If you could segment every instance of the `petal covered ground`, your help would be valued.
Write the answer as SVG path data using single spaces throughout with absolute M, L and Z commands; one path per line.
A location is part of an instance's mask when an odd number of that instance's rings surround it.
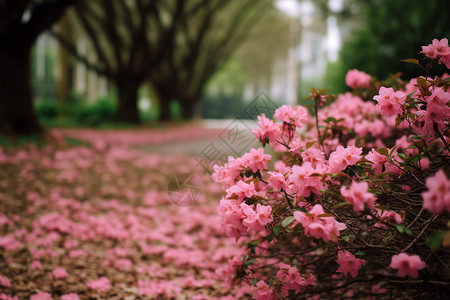
M 161 155 L 144 153 L 116 141 L 142 141 L 131 132 L 123 133 L 116 140 L 112 134 L 89 131 L 90 144 L 70 147 L 62 145 L 39 148 L 28 146 L 19 150 L 0 149 L 0 299 L 101 299 L 226 299 L 249 298 L 249 287 L 231 290 L 214 270 L 226 266 L 229 259 L 241 255 L 233 239 L 223 237 L 217 221 L 217 207 L 221 192 L 220 187 L 212 183 L 210 175 L 198 166 L 195 158 L 182 155 Z M 181 174 L 193 175 L 195 185 L 171 194 L 170 181 Z M 192 201 L 178 201 L 177 195 L 185 196 Z M 59 132 L 58 137 L 68 133 Z

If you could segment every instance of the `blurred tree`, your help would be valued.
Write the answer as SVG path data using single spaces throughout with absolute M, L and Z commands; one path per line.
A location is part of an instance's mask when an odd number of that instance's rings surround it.
M 202 1 L 189 1 L 185 11 L 192 11 L 197 7 L 192 15 L 185 14 L 177 21 L 179 25 L 174 48 L 168 52 L 161 64 L 151 70 L 150 75 L 150 80 L 159 97 L 162 107 L 160 120 L 166 120 L 169 115 L 166 105 L 175 99 L 179 102 L 181 109 L 181 117 L 186 120 L 193 117 L 195 109 L 200 101 L 204 87 L 213 74 L 229 59 L 231 55 L 243 42 L 260 16 L 263 8 L 270 4 L 270 1 L 252 0 L 244 0 L 236 1 L 224 0 Z
M 173 21 L 183 17 L 185 1 L 181 0 L 172 1 L 156 0 L 134 0 L 130 1 L 122 0 L 113 1 L 107 0 L 80 0 L 74 7 L 78 20 L 96 55 L 96 60 L 90 59 L 88 55 L 79 53 L 75 44 L 65 38 L 60 33 L 52 32 L 70 51 L 80 61 L 84 63 L 87 67 L 108 78 L 117 88 L 119 101 L 116 116 L 116 120 L 120 122 L 135 123 L 140 123 L 138 107 L 138 89 L 148 77 L 149 70 L 155 67 L 173 47 L 178 24 Z
M 0 0 L 0 132 L 10 134 L 32 134 L 39 133 L 43 130 L 38 121 L 33 108 L 30 80 L 30 59 L 31 47 L 40 33 L 47 29 L 58 20 L 67 6 L 75 0 L 34 1 L 30 0 Z
M 97 62 L 77 52 L 76 46 L 58 33 L 54 33 L 63 44 L 81 61 L 89 68 L 105 76 L 116 85 L 119 97 L 117 121 L 136 123 L 140 121 L 137 104 L 137 91 L 145 80 L 150 80 L 159 99 L 160 109 L 160 120 L 170 119 L 170 103 L 174 98 L 180 101 L 183 117 L 192 117 L 192 108 L 200 98 L 201 92 L 207 80 L 229 57 L 250 27 L 249 14 L 257 18 L 259 3 L 268 1 L 248 0 L 193 0 L 189 1 L 179 0 L 127 0 L 81 0 L 75 7 L 79 21 L 97 55 Z
M 408 58 L 417 58 L 422 45 L 428 45 L 434 37 L 440 39 L 450 36 L 450 19 L 448 15 L 450 8 L 450 1 L 431 0 L 427 1 L 417 0 L 379 0 L 363 1 L 359 0 L 365 9 L 366 17 L 366 23 L 361 29 L 356 31 L 344 45 L 341 51 L 341 57 L 343 65 L 343 73 L 350 69 L 357 68 L 381 79 L 385 79 L 388 75 L 401 71 L 404 78 L 416 77 L 419 70 L 417 66 L 399 61 Z M 441 72 L 445 69 L 441 68 L 436 72 Z

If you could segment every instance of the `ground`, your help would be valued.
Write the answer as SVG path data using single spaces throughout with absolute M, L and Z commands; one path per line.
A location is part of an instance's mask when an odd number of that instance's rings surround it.
M 0 299 L 16 296 L 20 299 L 50 299 L 48 293 L 55 299 L 75 292 L 80 299 L 224 299 L 250 298 L 247 287 L 231 289 L 214 271 L 240 252 L 234 240 L 224 237 L 217 223 L 217 206 L 223 191 L 211 181 L 211 173 L 193 157 L 212 141 L 218 142 L 223 129 L 205 129 L 195 124 L 169 130 L 109 131 L 81 130 L 52 130 L 52 144 L 39 148 L 33 145 L 0 150 Z

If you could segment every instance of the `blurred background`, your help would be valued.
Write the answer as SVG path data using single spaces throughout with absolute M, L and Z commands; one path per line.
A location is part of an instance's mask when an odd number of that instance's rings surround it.
M 344 76 L 349 69 L 357 68 L 382 80 L 399 71 L 405 79 L 418 76 L 420 72 L 417 66 L 399 61 L 406 58 L 419 58 L 420 46 L 429 44 L 433 38 L 449 37 L 449 23 L 450 1 L 428 0 L 213 0 L 48 0 L 10 1 L 0 0 L 0 84 L 3 91 L 1 98 L 0 127 L 2 132 L 30 133 L 39 132 L 43 126 L 102 126 L 106 124 L 135 124 L 200 119 L 227 119 L 236 117 L 245 106 L 263 91 L 277 104 L 299 104 L 312 88 L 330 88 L 332 93 L 345 92 Z M 32 28 L 33 36 L 25 34 Z

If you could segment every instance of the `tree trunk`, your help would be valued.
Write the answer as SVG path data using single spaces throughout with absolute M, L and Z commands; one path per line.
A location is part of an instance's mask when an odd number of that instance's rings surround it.
M 25 135 L 38 134 L 42 132 L 42 128 L 37 118 L 33 108 L 31 87 L 30 80 L 30 50 L 31 46 L 18 43 L 5 43 L 0 45 L 0 132 L 7 134 L 23 134 Z
M 117 83 L 119 101 L 118 106 L 116 114 L 116 120 L 119 122 L 135 124 L 140 124 L 140 119 L 138 107 L 138 91 L 140 84 L 137 84 L 136 81 L 126 81 L 122 80 Z
M 171 121 L 172 119 L 170 107 L 171 107 L 171 102 L 170 98 L 168 98 L 160 97 L 159 102 L 159 109 L 160 107 L 159 116 L 159 121 L 162 122 Z
M 199 102 L 197 97 L 193 97 L 191 98 L 184 98 L 179 101 L 181 109 L 181 116 L 183 120 L 191 120 L 194 118 L 198 102 Z
M 59 44 L 59 59 L 58 94 L 58 102 L 63 103 L 70 101 L 71 76 L 71 71 L 69 54 L 67 49 L 63 45 Z M 69 26 L 69 21 L 67 13 L 62 16 L 59 22 L 60 33 L 64 39 L 71 40 L 71 34 Z

